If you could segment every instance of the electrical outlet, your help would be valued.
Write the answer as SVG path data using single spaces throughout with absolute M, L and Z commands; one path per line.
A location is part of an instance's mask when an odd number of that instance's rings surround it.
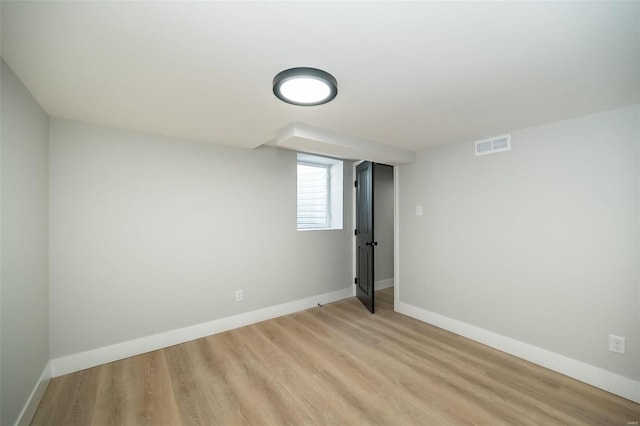
M 609 335 L 609 351 L 617 353 L 624 355 L 626 352 L 626 338 L 624 337 L 613 335 Z
M 243 301 L 243 290 L 239 289 L 241 290 L 236 290 L 235 297 L 236 302 L 240 302 Z

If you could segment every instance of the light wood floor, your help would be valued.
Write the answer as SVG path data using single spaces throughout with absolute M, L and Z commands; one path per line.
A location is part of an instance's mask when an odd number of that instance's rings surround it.
M 32 423 L 36 425 L 231 425 L 240 424 L 285 425 L 327 424 L 340 425 L 382 424 L 389 425 L 555 425 L 623 425 L 640 420 L 640 405 L 634 403 L 437 328 L 393 312 L 393 288 L 377 292 L 377 314 L 371 315 L 353 298 L 53 379 L 50 383 Z

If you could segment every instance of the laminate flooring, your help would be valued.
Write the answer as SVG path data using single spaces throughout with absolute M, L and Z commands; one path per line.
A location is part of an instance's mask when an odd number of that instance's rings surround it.
M 377 291 L 377 312 L 372 316 L 355 297 L 52 379 L 32 421 L 32 425 L 316 425 L 627 425 L 640 420 L 640 405 L 393 311 L 393 288 Z

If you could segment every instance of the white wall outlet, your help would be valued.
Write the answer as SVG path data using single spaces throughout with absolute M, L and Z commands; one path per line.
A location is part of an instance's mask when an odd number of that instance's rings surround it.
M 236 302 L 240 302 L 243 301 L 243 290 L 239 289 L 241 290 L 236 290 L 235 297 Z
M 416 208 L 416 216 L 422 216 L 423 214 L 423 206 L 421 205 L 417 205 Z
M 624 337 L 613 335 L 609 335 L 609 351 L 621 354 L 625 355 L 626 351 L 626 338 Z

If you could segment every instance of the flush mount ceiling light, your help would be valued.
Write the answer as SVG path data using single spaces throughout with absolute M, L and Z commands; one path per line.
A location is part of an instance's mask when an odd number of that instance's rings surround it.
M 274 77 L 273 84 L 273 91 L 276 97 L 283 101 L 294 105 L 305 106 L 311 106 L 320 105 L 328 102 L 335 98 L 337 94 L 337 81 L 332 75 L 319 69 L 303 67 L 298 67 L 285 70 L 279 73 Z

